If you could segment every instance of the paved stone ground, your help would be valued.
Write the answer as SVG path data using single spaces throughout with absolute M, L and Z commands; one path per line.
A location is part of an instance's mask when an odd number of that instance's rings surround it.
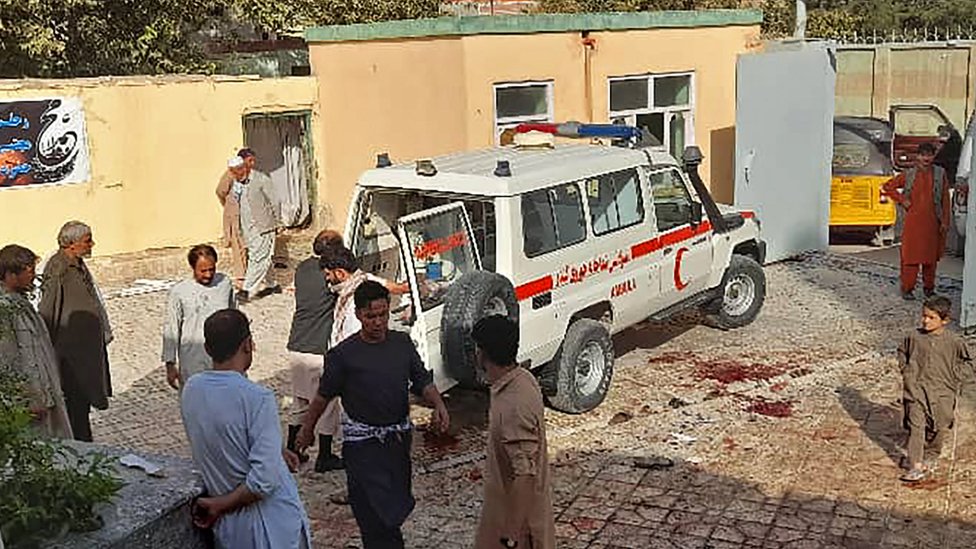
M 769 298 L 760 319 L 745 329 L 724 333 L 701 326 L 693 313 L 663 324 L 646 324 L 618 335 L 614 382 L 606 402 L 592 413 L 576 416 L 547 412 L 560 548 L 663 547 L 673 548 L 976 547 L 976 440 L 973 423 L 976 388 L 968 386 L 961 400 L 957 431 L 934 478 L 912 489 L 898 482 L 900 450 L 899 376 L 893 353 L 897 339 L 915 324 L 919 305 L 898 299 L 893 269 L 842 257 L 814 255 L 768 267 Z M 166 387 L 158 360 L 159 327 L 165 296 L 158 293 L 109 300 L 109 306 L 118 336 L 110 351 L 117 393 L 109 410 L 94 415 L 97 440 L 149 452 L 187 453 L 174 392 Z M 428 437 L 423 430 L 427 411 L 415 406 L 414 417 L 421 426 L 415 441 L 417 508 L 405 527 L 409 547 L 470 548 L 480 506 L 485 396 L 453 390 L 448 396 L 454 422 L 452 437 Z M 251 378 L 287 393 L 284 347 L 293 300 L 287 292 L 246 306 L 259 348 Z M 313 526 L 316 547 L 358 547 L 356 527 L 348 507 L 331 504 L 328 496 L 342 488 L 342 474 L 319 475 L 307 470 L 299 473 L 300 486 Z M 638 468 L 634 461 L 666 457 L 673 465 L 654 470 Z M 939 290 L 958 302 L 960 283 L 942 278 Z

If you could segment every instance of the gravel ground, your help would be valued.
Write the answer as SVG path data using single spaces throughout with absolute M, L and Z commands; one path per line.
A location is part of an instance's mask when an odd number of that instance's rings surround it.
M 616 336 L 615 378 L 608 398 L 598 410 L 578 417 L 547 411 L 560 547 L 975 547 L 976 490 L 970 481 L 976 473 L 971 421 L 974 398 L 969 387 L 962 400 L 960 425 L 944 473 L 916 491 L 897 483 L 900 438 L 898 409 L 899 379 L 893 353 L 897 339 L 915 324 L 920 304 L 903 302 L 898 295 L 894 269 L 838 256 L 814 254 L 767 268 L 767 304 L 756 323 L 731 333 L 703 327 L 694 313 L 663 323 L 647 323 Z M 159 360 L 159 336 L 165 293 L 113 298 L 108 304 L 117 336 L 110 350 L 116 395 L 109 410 L 94 415 L 96 440 L 141 451 L 188 454 L 174 392 L 166 386 Z M 406 527 L 410 547 L 470 547 L 480 505 L 481 472 L 486 403 L 484 394 L 452 390 L 447 396 L 455 424 L 451 438 L 426 437 L 426 410 L 412 411 L 421 427 L 415 441 L 417 507 Z M 288 292 L 246 305 L 258 347 L 251 378 L 276 389 L 285 406 L 288 381 L 284 348 L 294 304 Z M 298 478 L 319 547 L 358 547 L 356 527 L 348 508 L 330 503 L 329 496 L 343 487 L 343 475 L 301 471 Z M 662 459 L 671 462 L 658 471 L 634 467 L 634 459 Z M 941 278 L 939 291 L 958 302 L 961 284 Z

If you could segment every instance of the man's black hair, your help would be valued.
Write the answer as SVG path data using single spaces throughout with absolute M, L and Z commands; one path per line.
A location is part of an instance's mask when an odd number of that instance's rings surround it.
M 187 258 L 191 268 L 195 268 L 197 262 L 201 256 L 209 257 L 216 264 L 218 260 L 218 255 L 216 249 L 212 246 L 208 244 L 201 244 L 195 246 L 190 249 Z
M 936 154 L 936 147 L 933 143 L 927 142 L 923 142 L 918 147 L 918 154 L 928 154 L 932 155 Z
M 238 151 L 237 155 L 243 159 L 250 157 L 256 157 L 256 155 L 252 149 L 248 147 L 244 147 Z
M 326 230 L 319 233 L 313 242 L 313 253 L 317 256 L 322 256 L 327 248 L 331 246 L 343 246 L 344 244 L 340 234 L 339 236 L 335 231 Z
M 945 320 L 950 318 L 952 305 L 950 300 L 944 296 L 934 295 L 924 300 L 923 307 L 938 314 L 941 319 Z
M 14 244 L 10 244 L 0 249 L 0 279 L 3 279 L 8 274 L 20 275 L 25 270 L 31 266 L 36 264 L 38 257 L 28 248 Z
M 355 291 L 354 296 L 354 301 L 356 309 L 365 309 L 373 302 L 380 299 L 390 302 L 390 292 L 384 285 L 372 280 L 366 280 L 359 285 Z
M 204 326 L 205 350 L 215 363 L 225 362 L 234 356 L 244 341 L 251 336 L 248 319 L 241 311 L 234 309 L 224 309 L 216 312 L 206 319 Z
M 337 269 L 342 269 L 350 273 L 356 272 L 359 268 L 358 260 L 349 249 L 343 246 L 330 245 L 325 247 L 319 259 L 319 265 L 321 269 L 326 269 L 330 270 Z
M 480 319 L 472 329 L 472 337 L 476 344 L 492 363 L 504 367 L 516 364 L 519 342 L 519 329 L 517 323 L 501 315 L 493 315 Z

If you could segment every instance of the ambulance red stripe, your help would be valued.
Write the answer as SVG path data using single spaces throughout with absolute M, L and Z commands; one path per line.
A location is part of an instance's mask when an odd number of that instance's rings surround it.
M 631 259 L 637 259 L 667 246 L 674 245 L 709 232 L 713 228 L 708 220 L 695 227 L 684 227 L 661 235 L 657 237 L 631 246 Z M 522 301 L 550 291 L 554 288 L 554 284 L 552 275 L 548 275 L 518 286 L 515 289 L 517 301 Z

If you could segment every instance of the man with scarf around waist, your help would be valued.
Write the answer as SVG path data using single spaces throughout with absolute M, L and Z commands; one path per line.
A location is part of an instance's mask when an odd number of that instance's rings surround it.
M 343 404 L 343 448 L 350 503 L 361 533 L 364 549 L 397 549 L 405 547 L 401 526 L 414 507 L 410 453 L 412 428 L 409 416 L 408 389 L 425 398 L 434 408 L 430 423 L 435 428 L 445 432 L 449 424 L 448 411 L 408 334 L 388 330 L 390 291 L 380 283 L 373 280 L 364 280 L 356 288 L 354 294 L 355 316 L 361 327 L 359 331 L 331 348 L 326 357 L 327 366 L 321 379 L 319 392 L 305 417 L 297 442 L 298 449 L 303 451 L 311 442 L 315 424 L 330 400 L 341 396 Z

